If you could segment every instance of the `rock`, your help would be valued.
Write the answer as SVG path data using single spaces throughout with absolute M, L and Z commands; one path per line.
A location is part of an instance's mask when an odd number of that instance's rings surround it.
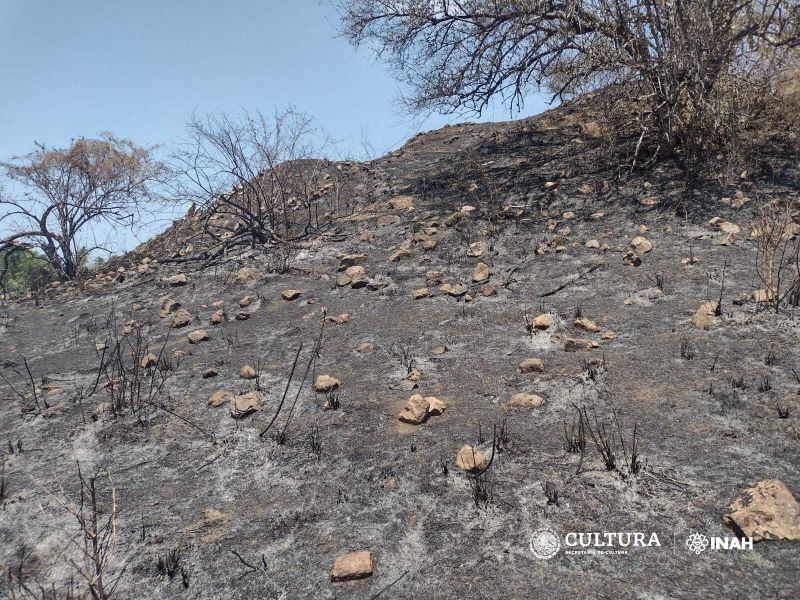
M 177 361 L 183 358 L 188 354 L 184 351 L 182 350 L 175 350 L 173 354 L 173 356 Z
M 438 243 L 438 240 L 430 238 L 423 241 L 422 240 L 422 245 L 423 249 L 428 250 L 433 250 L 437 247 Z
M 239 376 L 244 379 L 254 379 L 258 376 L 255 368 L 250 365 L 244 365 L 239 372 Z
M 564 347 L 565 351 L 570 352 L 574 352 L 579 350 L 583 350 L 596 348 L 600 345 L 595 340 L 585 339 L 568 338 L 565 340 Z
M 106 344 L 104 343 L 96 343 L 95 346 L 97 352 L 101 352 L 107 349 L 108 348 Z
M 518 393 L 511 396 L 510 400 L 508 401 L 508 405 L 512 407 L 529 408 L 538 408 L 544 403 L 544 399 L 540 395 L 525 393 Z
M 356 351 L 360 353 L 369 353 L 374 352 L 375 348 L 373 344 L 365 341 L 366 342 L 362 342 L 357 346 Z
M 544 183 L 544 188 L 548 190 L 552 189 L 558 186 L 558 183 L 553 181 L 548 181 Z
M 332 582 L 337 582 L 361 579 L 371 576 L 374 568 L 373 563 L 373 555 L 369 550 L 349 553 L 339 557 L 335 560 L 332 568 L 330 577 Z
M 340 256 L 340 270 L 346 269 L 353 266 L 360 265 L 364 264 L 368 258 L 366 254 L 360 253 L 355 253 L 353 254 L 346 254 Z
M 494 285 L 490 283 L 485 283 L 481 288 L 481 294 L 485 297 L 489 297 L 496 296 L 498 292 Z
M 757 303 L 766 303 L 774 301 L 774 294 L 771 290 L 765 289 L 757 289 L 753 294 L 753 300 Z
M 352 278 L 343 273 L 336 278 L 336 283 L 338 287 L 344 287 L 350 285 L 352 281 Z
M 414 394 L 408 401 L 398 417 L 400 421 L 412 424 L 420 424 L 424 422 L 428 415 L 428 404 L 425 398 L 418 394 Z
M 427 410 L 429 416 L 437 416 L 442 414 L 446 408 L 445 402 L 437 397 L 430 396 L 425 398 L 428 404 L 428 408 Z
M 327 317 L 328 321 L 339 325 L 347 323 L 351 320 L 351 315 L 348 313 L 343 313 L 337 316 L 331 316 Z
M 660 203 L 660 199 L 656 196 L 649 196 L 651 197 L 646 197 L 642 199 L 639 201 L 641 205 L 646 206 L 654 206 L 659 204 Z
M 159 317 L 164 318 L 178 309 L 182 305 L 180 303 L 170 298 L 166 298 L 162 303 L 159 312 Z
M 428 287 L 436 286 L 442 283 L 443 275 L 440 271 L 426 271 L 426 282 Z
M 314 386 L 316 391 L 320 393 L 324 393 L 334 391 L 340 387 L 341 383 L 339 379 L 323 374 L 316 377 Z
M 460 284 L 453 285 L 449 283 L 446 283 L 440 286 L 440 291 L 454 297 L 459 297 L 464 295 L 467 293 L 467 289 L 465 285 L 458 283 Z
M 247 283 L 253 281 L 258 281 L 260 274 L 256 269 L 249 267 L 241 267 L 234 278 L 235 283 Z
M 474 473 L 482 470 L 487 467 L 488 462 L 484 454 L 479 450 L 473 446 L 464 444 L 457 454 L 456 459 L 456 465 L 461 469 L 466 472 Z
M 566 220 L 570 220 L 575 218 L 575 213 L 572 211 L 567 211 L 562 214 L 562 218 Z
M 406 248 L 401 248 L 396 251 L 387 259 L 391 262 L 396 262 L 403 258 L 408 258 L 412 256 L 412 254 L 410 250 Z
M 422 372 L 416 367 L 410 370 L 404 379 L 410 380 L 415 382 L 419 382 L 422 376 Z
M 652 243 L 648 240 L 641 236 L 636 236 L 630 243 L 631 248 L 641 255 L 651 251 L 653 247 Z
M 520 362 L 518 367 L 520 373 L 525 374 L 544 371 L 544 365 L 542 360 L 538 358 L 526 358 Z
M 248 320 L 250 317 L 250 313 L 246 311 L 238 311 L 235 315 L 235 319 L 239 321 L 241 321 Z
M 343 274 L 353 280 L 364 278 L 366 276 L 366 272 L 363 266 L 357 265 L 346 268 Z
M 445 354 L 449 349 L 446 345 L 439 345 L 441 346 L 434 347 L 431 351 L 432 354 L 437 356 Z
M 730 506 L 730 513 L 723 516 L 723 521 L 740 535 L 753 538 L 754 541 L 775 540 L 800 541 L 800 505 L 789 489 L 781 480 L 770 479 L 757 482 L 754 486 L 746 489 Z
M 191 314 L 187 309 L 181 308 L 173 315 L 172 322 L 172 328 L 179 328 L 184 327 L 188 325 L 192 322 L 193 318 Z
M 490 278 L 491 273 L 491 269 L 489 265 L 483 262 L 479 262 L 475 267 L 473 272 L 473 276 L 472 280 L 476 283 L 482 283 L 486 281 Z
M 99 415 L 112 412 L 113 408 L 111 402 L 105 401 L 99 403 L 96 407 L 94 411 L 95 415 Z
M 258 397 L 256 392 L 249 392 L 231 398 L 229 402 L 229 408 L 230 414 L 233 418 L 238 419 L 244 418 L 252 414 L 258 410 Z
M 213 325 L 217 325 L 226 322 L 226 313 L 221 310 L 216 311 L 210 316 L 209 323 Z
M 298 290 L 292 289 L 288 289 L 281 292 L 282 298 L 287 301 L 291 301 L 296 299 L 301 296 L 302 292 Z
M 167 284 L 173 287 L 177 287 L 187 285 L 188 279 L 185 274 L 178 274 L 173 276 L 166 279 Z
M 156 366 L 158 363 L 158 358 L 154 353 L 148 352 L 141 360 L 140 364 L 142 368 L 146 369 L 152 367 Z
M 198 329 L 188 334 L 188 339 L 191 344 L 196 344 L 205 341 L 209 341 L 210 337 L 206 331 L 201 329 Z
M 233 398 L 233 393 L 227 390 L 218 390 L 212 394 L 209 398 L 207 402 L 208 406 L 216 408 L 221 406 L 226 403 L 230 402 Z
M 582 185 L 578 188 L 578 192 L 579 192 L 586 195 L 591 194 L 595 192 L 595 187 L 587 183 Z
M 541 314 L 534 318 L 532 322 L 533 327 L 538 330 L 546 330 L 552 325 L 552 321 L 549 314 Z
M 224 308 L 225 302 L 221 300 L 219 300 L 211 303 L 210 307 L 216 310 L 220 310 Z
M 242 298 L 239 302 L 239 307 L 241 308 L 245 308 L 249 306 L 256 300 L 255 296 L 251 295 L 246 295 L 246 296 Z
M 68 408 L 67 403 L 63 401 L 59 403 L 48 407 L 41 412 L 41 416 L 44 418 L 51 418 L 55 417 L 60 416 L 68 412 Z
M 482 241 L 470 243 L 467 252 L 467 256 L 472 257 L 480 257 L 484 255 L 487 250 L 487 246 L 486 242 Z
M 416 289 L 413 293 L 413 298 L 416 299 L 420 299 L 425 298 L 430 296 L 430 291 L 429 289 L 425 287 L 426 288 L 422 288 Z
M 404 210 L 413 209 L 414 205 L 414 200 L 412 196 L 405 195 L 401 195 L 390 199 L 388 202 L 392 209 L 399 210 Z
M 574 320 L 574 326 L 589 332 L 594 333 L 600 331 L 600 327 L 593 321 L 585 317 Z
M 700 306 L 691 318 L 691 323 L 697 328 L 707 330 L 713 326 L 717 305 L 717 303 L 713 301 L 709 301 L 700 305 Z
M 598 249 L 600 248 L 600 244 L 599 240 L 595 239 L 591 239 L 586 242 L 585 245 L 587 248 Z
M 218 370 L 212 367 L 210 367 L 206 369 L 201 373 L 202 378 L 211 378 L 216 377 L 218 374 Z
M 633 267 L 637 267 L 641 265 L 641 258 L 634 250 L 630 250 L 624 255 L 623 260 L 624 264 Z
M 680 262 L 684 265 L 691 265 L 700 262 L 701 258 L 691 255 L 693 256 L 683 257 Z
M 607 331 L 603 331 L 601 334 L 601 338 L 604 340 L 613 340 L 616 338 L 616 334 L 612 331 L 608 330 Z

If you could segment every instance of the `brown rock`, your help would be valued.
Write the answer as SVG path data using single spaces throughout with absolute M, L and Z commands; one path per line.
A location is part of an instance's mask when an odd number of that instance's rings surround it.
M 255 368 L 250 365 L 244 365 L 239 372 L 239 376 L 244 379 L 254 379 L 258 376 Z
M 373 352 L 375 348 L 373 344 L 365 341 L 360 343 L 356 349 L 357 352 L 362 353 L 369 353 Z
M 746 489 L 730 506 L 730 513 L 723 516 L 723 521 L 743 536 L 750 537 L 755 541 L 772 540 L 783 540 L 800 541 L 800 504 L 782 481 L 775 479 L 758 481 L 754 486 Z
M 598 249 L 600 248 L 600 244 L 599 240 L 595 239 L 591 239 L 586 242 L 585 245 L 587 248 Z
M 551 326 L 552 322 L 550 316 L 547 314 L 541 314 L 534 318 L 532 322 L 534 328 L 538 330 L 546 330 Z
M 414 299 L 420 299 L 425 298 L 430 296 L 430 290 L 427 288 L 420 288 L 416 290 L 415 290 L 413 294 Z
M 256 300 L 255 296 L 251 295 L 246 295 L 246 296 L 242 298 L 239 302 L 240 309 L 241 308 L 245 308 L 249 306 Z
M 651 251 L 653 247 L 651 242 L 645 238 L 641 236 L 636 236 L 630 243 L 631 248 L 641 255 Z
M 324 393 L 338 389 L 342 382 L 338 379 L 325 374 L 321 374 L 316 378 L 314 386 L 316 391 L 320 393 Z
M 210 317 L 209 322 L 213 325 L 217 325 L 225 322 L 226 318 L 226 314 L 223 310 L 218 310 L 213 313 Z
M 415 424 L 420 424 L 424 422 L 428 415 L 428 403 L 424 397 L 418 394 L 413 394 L 401 412 L 398 416 L 399 420 L 406 423 Z
M 481 290 L 481 294 L 485 297 L 489 297 L 496 296 L 498 292 L 494 285 L 487 283 L 482 286 Z
M 146 369 L 158 365 L 158 358 L 154 353 L 149 352 L 142 358 L 140 364 L 142 368 Z
M 239 321 L 241 321 L 248 320 L 250 317 L 250 313 L 246 311 L 238 311 L 235 315 L 235 319 Z
M 482 283 L 486 281 L 490 278 L 491 273 L 491 269 L 489 265 L 483 262 L 479 262 L 475 267 L 473 272 L 473 276 L 472 280 L 476 283 Z
M 443 274 L 438 271 L 426 271 L 426 282 L 428 287 L 435 286 L 441 284 L 443 278 Z
M 193 318 L 191 314 L 187 309 L 181 308 L 173 315 L 172 322 L 172 328 L 179 328 L 184 327 L 188 325 L 192 322 Z
M 624 255 L 623 260 L 624 264 L 633 267 L 637 267 L 641 265 L 641 258 L 634 250 L 630 250 Z
M 198 329 L 188 334 L 188 339 L 191 344 L 196 344 L 205 341 L 209 341 L 210 337 L 206 331 L 201 329 Z
M 599 346 L 598 342 L 588 339 L 566 338 L 564 348 L 568 352 L 574 352 L 580 350 L 593 349 Z
M 353 254 L 347 254 L 340 256 L 340 269 L 346 269 L 353 266 L 364 264 L 368 258 L 366 254 L 360 253 Z
M 337 582 L 361 579 L 371 576 L 374 568 L 373 563 L 373 554 L 369 551 L 359 551 L 346 554 L 337 558 L 334 563 L 331 572 L 331 581 Z
M 544 403 L 544 399 L 540 395 L 525 393 L 518 393 L 511 396 L 510 400 L 508 401 L 508 405 L 512 407 L 527 408 L 538 408 Z
M 225 302 L 221 300 L 219 300 L 211 303 L 211 307 L 216 310 L 220 310 L 224 308 Z
M 589 332 L 594 333 L 600 331 L 600 327 L 593 321 L 585 317 L 574 320 L 574 326 Z
M 717 306 L 717 302 L 709 301 L 700 305 L 700 306 L 691 318 L 692 325 L 699 329 L 708 330 L 713 326 Z
M 284 300 L 291 301 L 297 299 L 302 293 L 301 291 L 293 289 L 288 289 L 281 292 L 281 295 Z
M 457 454 L 456 459 L 456 465 L 465 472 L 476 473 L 487 467 L 488 462 L 484 454 L 479 450 L 473 446 L 464 444 Z
M 520 373 L 525 374 L 544 371 L 544 365 L 542 360 L 538 358 L 526 358 L 520 362 L 518 367 Z
M 171 277 L 167 278 L 166 282 L 173 287 L 185 286 L 188 282 L 188 277 L 184 274 L 178 274 Z
M 458 297 L 463 296 L 467 293 L 467 288 L 463 284 L 459 284 L 453 285 L 449 283 L 446 283 L 440 286 L 440 291 L 454 297 Z
M 182 305 L 180 303 L 170 298 L 166 298 L 162 303 L 159 313 L 160 318 L 164 318 L 178 309 Z
M 258 281 L 260 274 L 256 269 L 249 267 L 242 267 L 237 273 L 234 279 L 235 283 L 247 283 L 253 281 Z
M 408 258 L 412 256 L 412 254 L 410 250 L 406 248 L 401 248 L 394 252 L 389 258 L 389 262 L 396 262 L 403 258 Z
M 258 397 L 256 392 L 249 392 L 231 398 L 229 402 L 229 408 L 230 414 L 233 418 L 238 419 L 244 418 L 252 414 L 258 410 Z
M 212 394 L 209 398 L 207 402 L 208 406 L 215 407 L 219 407 L 233 399 L 233 393 L 227 390 L 218 390 Z

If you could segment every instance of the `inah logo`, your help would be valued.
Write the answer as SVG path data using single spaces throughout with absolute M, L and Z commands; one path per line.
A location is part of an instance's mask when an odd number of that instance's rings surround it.
M 705 550 L 709 546 L 709 541 L 707 537 L 700 533 L 695 532 L 691 533 L 686 541 L 686 545 L 688 549 L 698 555 Z
M 537 558 L 544 559 L 549 559 L 554 557 L 560 551 L 561 543 L 559 536 L 553 531 L 549 529 L 541 529 L 534 532 L 530 539 L 530 547 L 531 551 Z

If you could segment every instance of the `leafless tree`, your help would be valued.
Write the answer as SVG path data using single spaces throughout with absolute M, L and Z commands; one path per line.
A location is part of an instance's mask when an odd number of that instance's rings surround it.
M 764 288 L 756 294 L 762 296 L 756 299 L 769 303 L 777 313 L 785 302 L 793 306 L 800 306 L 800 204 L 797 200 L 777 199 L 770 199 L 759 204 L 753 214 L 751 240 L 756 249 L 756 271 Z
M 176 169 L 181 175 L 178 194 L 204 212 L 206 232 L 219 244 L 227 247 L 244 243 L 282 245 L 299 239 L 326 228 L 342 202 L 341 176 L 333 163 L 320 158 L 330 142 L 314 125 L 310 117 L 293 109 L 286 109 L 269 117 L 259 112 L 238 115 L 215 114 L 204 117 L 192 116 L 188 123 L 188 135 L 172 158 Z
M 30 154 L 0 163 L 0 167 L 11 185 L 0 192 L 0 251 L 8 252 L 23 249 L 34 249 L 42 252 L 59 277 L 65 280 L 75 279 L 79 274 L 82 260 L 91 252 L 103 248 L 91 241 L 98 225 L 105 223 L 116 227 L 140 225 L 139 219 L 152 207 L 150 203 L 160 199 L 156 191 L 165 174 L 164 166 L 153 157 L 153 148 L 140 147 L 129 140 L 118 138 L 110 134 L 104 134 L 98 139 L 78 139 L 67 148 L 53 148 L 40 144 Z M 20 197 L 11 194 L 10 186 L 25 190 Z
M 759 113 L 774 91 L 770 86 L 784 70 L 789 56 L 800 43 L 800 4 L 793 0 L 466 0 L 344 0 L 339 4 L 344 34 L 353 44 L 366 44 L 389 63 L 411 90 L 408 102 L 412 109 L 466 110 L 480 113 L 497 95 L 518 110 L 529 93 L 545 86 L 558 100 L 600 88 L 624 90 L 623 96 L 633 107 L 628 120 L 638 137 L 637 152 L 645 144 L 663 152 L 682 151 L 691 156 L 703 151 L 718 151 L 747 119 Z

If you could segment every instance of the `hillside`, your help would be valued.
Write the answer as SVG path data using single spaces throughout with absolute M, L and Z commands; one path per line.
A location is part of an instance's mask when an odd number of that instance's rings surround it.
M 753 294 L 760 287 L 749 227 L 758 198 L 798 196 L 798 156 L 778 146 L 763 172 L 746 173 L 735 186 L 707 183 L 687 199 L 677 166 L 666 161 L 621 178 L 588 103 L 578 101 L 534 118 L 504 123 L 455 125 L 417 136 L 397 151 L 371 162 L 331 165 L 348 178 L 348 204 L 326 232 L 298 243 L 287 257 L 259 247 L 218 254 L 202 231 L 204 213 L 195 211 L 82 286 L 57 286 L 44 298 L 3 305 L 0 323 L 0 443 L 6 444 L 0 521 L 0 561 L 12 575 L 0 587 L 8 597 L 38 597 L 36 590 L 53 585 L 62 598 L 73 577 L 75 597 L 81 597 L 84 537 L 74 514 L 80 495 L 79 470 L 87 483 L 95 473 L 100 526 L 114 516 L 103 572 L 123 598 L 573 598 L 798 597 L 800 586 L 800 481 L 800 326 L 795 308 L 776 314 Z M 566 554 L 563 536 L 570 532 L 656 533 L 661 546 L 626 547 L 627 554 Z M 757 540 L 752 550 L 689 551 L 684 543 L 692 532 L 715 537 L 750 535 Z M 371 552 L 371 575 L 351 581 L 331 581 L 335 559 L 358 550 Z M 530 541 L 544 528 L 563 537 L 560 553 L 546 560 L 533 554 Z M 751 493 L 752 511 L 731 505 L 756 483 L 773 480 Z M 369 560 L 362 554 L 349 561 L 355 575 L 367 575 Z M 597 450 L 607 442 L 614 465 Z

